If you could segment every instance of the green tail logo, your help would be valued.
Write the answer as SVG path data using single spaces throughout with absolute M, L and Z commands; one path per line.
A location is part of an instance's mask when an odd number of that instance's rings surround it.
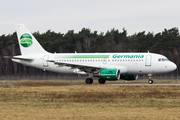
M 31 46 L 33 44 L 32 37 L 28 34 L 27 33 L 23 34 L 20 38 L 20 44 L 24 47 L 26 48 Z

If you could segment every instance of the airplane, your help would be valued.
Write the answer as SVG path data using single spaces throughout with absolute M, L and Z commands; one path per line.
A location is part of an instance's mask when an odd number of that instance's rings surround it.
M 39 69 L 61 73 L 72 74 L 84 75 L 88 75 L 87 79 L 85 80 L 86 84 L 93 84 L 93 77 L 99 77 L 98 84 L 103 84 L 107 81 L 114 81 L 122 79 L 123 80 L 138 80 L 138 75 L 143 74 L 148 74 L 149 79 L 148 83 L 152 85 L 153 81 L 151 78 L 152 74 L 159 74 L 166 73 L 174 71 L 178 67 L 174 63 L 170 61 L 164 56 L 159 54 L 147 52 L 147 53 L 138 52 L 136 53 L 76 53 L 78 52 L 72 53 L 50 53 L 45 50 L 31 33 L 25 26 L 24 24 L 16 24 L 15 26 L 17 34 L 18 41 L 21 53 L 21 55 L 13 56 L 5 56 L 5 58 L 8 58 L 15 62 L 28 66 L 34 67 Z

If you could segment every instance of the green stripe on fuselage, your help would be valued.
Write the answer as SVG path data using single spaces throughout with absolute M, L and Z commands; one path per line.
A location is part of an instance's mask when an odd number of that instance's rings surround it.
M 59 56 L 55 58 L 80 58 L 78 59 L 83 58 L 109 58 L 110 55 L 61 55 L 63 56 Z

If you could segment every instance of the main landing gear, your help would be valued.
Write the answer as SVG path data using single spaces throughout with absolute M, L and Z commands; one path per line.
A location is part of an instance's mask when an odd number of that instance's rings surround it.
M 93 79 L 92 78 L 88 78 L 85 80 L 86 84 L 92 84 L 93 83 Z
M 102 79 L 100 79 L 98 80 L 99 84 L 105 84 L 106 80 Z
M 93 83 L 93 79 L 92 78 L 88 78 L 85 80 L 86 84 L 92 84 Z M 102 79 L 100 79 L 98 80 L 99 84 L 105 84 L 106 80 Z
M 151 78 L 152 74 L 148 74 L 149 79 L 148 83 L 151 84 L 153 84 L 153 80 Z

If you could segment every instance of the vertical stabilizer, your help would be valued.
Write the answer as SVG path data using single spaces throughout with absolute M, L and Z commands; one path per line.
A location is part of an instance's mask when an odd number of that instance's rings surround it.
M 47 53 L 39 43 L 36 39 L 25 26 L 24 24 L 18 24 L 14 27 L 16 27 L 16 30 L 19 44 L 22 56 L 23 55 L 35 54 L 40 53 Z

